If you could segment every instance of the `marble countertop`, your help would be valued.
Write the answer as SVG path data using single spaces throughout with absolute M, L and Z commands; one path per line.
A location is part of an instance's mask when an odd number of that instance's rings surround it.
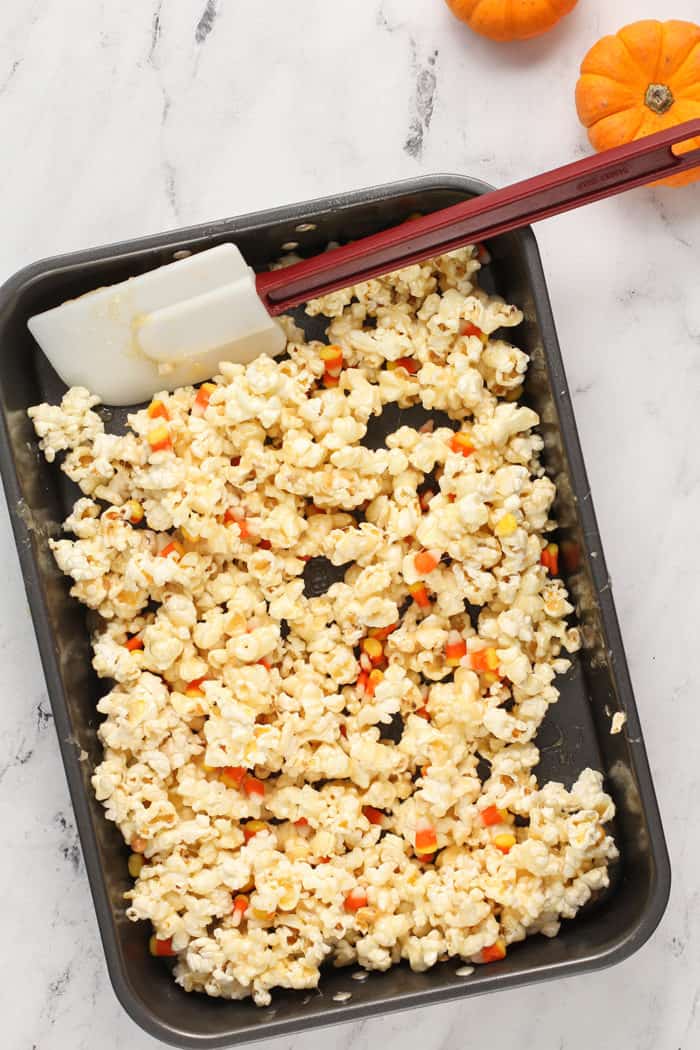
M 525 45 L 494 46 L 459 27 L 440 0 L 301 0 L 263 5 L 257 0 L 27 0 L 4 6 L 0 50 L 0 122 L 3 234 L 0 243 L 0 277 L 41 256 L 413 175 L 441 171 L 469 173 L 500 185 L 584 155 L 589 149 L 572 104 L 578 62 L 596 37 L 636 18 L 658 16 L 667 6 L 658 0 L 585 0 L 551 35 Z M 592 1045 L 628 1050 L 690 1050 L 700 1043 L 700 852 L 696 803 L 700 795 L 700 744 L 695 738 L 697 691 L 692 661 L 700 625 L 696 563 L 691 543 L 700 515 L 700 457 L 696 422 L 700 395 L 700 184 L 682 191 L 646 189 L 546 223 L 537 230 L 672 859 L 675 881 L 668 912 L 651 941 L 632 959 L 609 971 L 284 1040 L 291 1050 L 383 1046 L 388 1050 L 469 1046 L 497 1049 L 586 1050 Z M 7 1050 L 143 1050 L 158 1045 L 134 1025 L 117 1003 L 107 976 L 17 560 L 3 506 L 0 521 L 6 556 L 0 563 L 3 731 L 0 737 L 0 913 L 4 946 L 0 1000 Z M 674 17 L 697 18 L 697 0 L 674 0 Z

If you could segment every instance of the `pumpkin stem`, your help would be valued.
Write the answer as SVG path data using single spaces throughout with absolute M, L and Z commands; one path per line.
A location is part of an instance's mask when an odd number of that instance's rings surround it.
M 659 115 L 666 113 L 674 103 L 675 99 L 673 94 L 668 86 L 664 84 L 650 83 L 645 94 L 645 104 L 654 112 Z

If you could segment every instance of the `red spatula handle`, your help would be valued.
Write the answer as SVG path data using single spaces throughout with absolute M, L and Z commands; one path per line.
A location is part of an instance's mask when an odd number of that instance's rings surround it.
M 700 148 L 679 156 L 671 147 L 700 137 L 700 118 L 628 144 L 412 220 L 285 268 L 257 275 L 257 290 L 271 314 L 276 315 L 309 299 L 477 241 L 525 226 L 540 220 L 700 165 Z

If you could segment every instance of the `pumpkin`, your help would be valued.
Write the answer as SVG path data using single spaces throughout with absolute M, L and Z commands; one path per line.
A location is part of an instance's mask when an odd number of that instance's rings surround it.
M 575 7 L 578 0 L 447 0 L 448 5 L 457 18 L 466 23 L 476 32 L 497 41 L 508 41 L 525 39 L 542 34 L 551 28 Z
M 644 20 L 626 26 L 616 34 L 602 38 L 589 51 L 581 64 L 581 75 L 576 88 L 576 104 L 579 118 L 586 127 L 591 144 L 599 151 L 618 146 L 700 116 L 700 25 L 676 20 L 666 21 Z M 700 179 L 700 167 L 660 181 L 668 185 L 683 185 Z M 673 148 L 678 154 L 700 147 L 699 137 Z

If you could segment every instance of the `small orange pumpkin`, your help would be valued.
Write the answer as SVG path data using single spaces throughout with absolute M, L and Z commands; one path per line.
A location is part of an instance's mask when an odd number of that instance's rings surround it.
M 587 128 L 590 141 L 597 151 L 618 146 L 700 116 L 700 25 L 678 20 L 665 21 L 644 20 L 626 26 L 615 35 L 602 38 L 589 51 L 581 64 L 581 75 L 576 88 L 576 103 L 579 119 Z M 700 167 L 660 181 L 667 185 L 684 185 L 700 179 Z M 675 148 L 679 154 L 700 147 L 700 139 L 695 139 Z
M 575 7 L 578 0 L 447 0 L 448 5 L 457 18 L 466 23 L 476 32 L 497 41 L 506 41 L 527 39 L 541 34 L 552 28 L 558 21 Z

